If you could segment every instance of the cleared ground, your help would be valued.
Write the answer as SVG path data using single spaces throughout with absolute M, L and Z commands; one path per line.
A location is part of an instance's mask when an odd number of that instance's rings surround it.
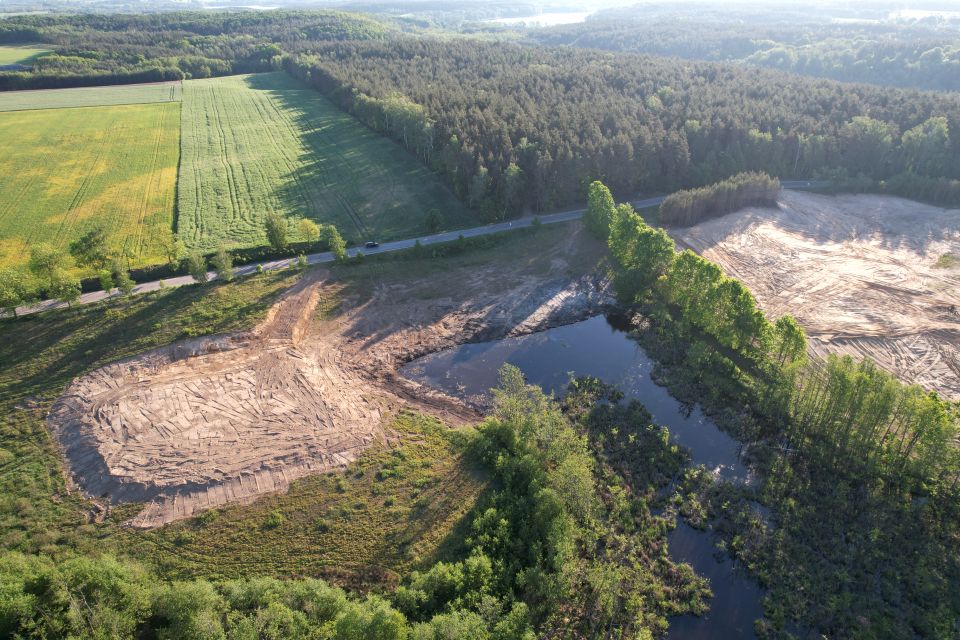
M 0 47 L 0 66 L 18 64 L 28 64 L 43 54 L 49 53 L 48 49 L 26 45 L 20 46 L 5 45 Z
M 67 108 L 172 102 L 180 102 L 182 94 L 182 84 L 177 82 L 56 89 L 32 90 L 5 92 L 0 92 L 0 111 L 13 111 L 39 109 Z
M 361 241 L 373 238 L 385 240 L 424 234 L 428 212 L 434 208 L 443 216 L 445 229 L 469 226 L 477 221 L 432 173 L 395 143 L 371 131 L 311 89 L 281 73 L 274 73 L 188 81 L 184 83 L 182 153 L 178 193 L 179 235 L 190 247 L 211 251 L 219 245 L 252 246 L 266 243 L 263 221 L 269 211 L 335 224 L 346 238 Z
M 844 353 L 871 359 L 906 382 L 915 383 L 955 400 L 960 397 L 960 271 L 943 255 L 960 255 L 960 210 L 946 210 L 898 198 L 868 195 L 833 197 L 806 193 L 783 191 L 779 209 L 751 208 L 672 233 L 679 244 L 694 250 L 722 266 L 728 274 L 745 282 L 770 317 L 793 313 L 807 331 L 813 354 Z
M 525 333 L 589 317 L 610 301 L 596 277 L 587 275 L 604 248 L 567 225 L 540 231 L 549 250 L 529 255 L 529 238 L 511 238 L 503 251 L 476 253 L 454 260 L 386 261 L 346 269 L 338 280 L 317 272 L 301 281 L 273 310 L 254 333 L 187 341 L 98 369 L 74 382 L 52 409 L 48 423 L 62 445 L 72 476 L 88 495 L 107 498 L 111 503 L 148 502 L 130 523 L 142 527 L 157 526 L 233 502 L 248 502 L 262 494 L 286 490 L 294 479 L 346 466 L 374 443 L 403 439 L 389 428 L 395 416 L 406 407 L 435 415 L 450 425 L 478 418 L 459 402 L 398 376 L 397 369 L 412 358 L 460 343 Z
M 0 162 L 0 267 L 25 264 L 31 245 L 42 242 L 65 248 L 70 242 L 98 225 L 106 230 L 114 252 L 128 254 L 132 267 L 159 262 L 163 260 L 155 231 L 172 225 L 178 149 L 180 104 L 170 103 L 75 109 L 32 110 L 0 114 L 0 140 L 16 140 L 16 144 L 5 146 Z

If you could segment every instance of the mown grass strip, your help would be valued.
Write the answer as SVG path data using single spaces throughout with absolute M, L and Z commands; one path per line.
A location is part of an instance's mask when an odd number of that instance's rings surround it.
M 27 90 L 23 91 L 0 92 L 0 112 L 40 109 L 52 109 L 174 102 L 180 102 L 182 95 L 182 85 L 179 81 L 162 83 L 88 87 L 61 89 Z
M 20 64 L 27 65 L 37 58 L 49 52 L 47 49 L 31 46 L 0 46 L 0 66 Z

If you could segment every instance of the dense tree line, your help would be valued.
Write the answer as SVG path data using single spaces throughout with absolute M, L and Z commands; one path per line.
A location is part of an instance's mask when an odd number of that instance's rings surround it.
M 366 598 L 350 597 L 344 591 L 317 579 L 282 581 L 271 578 L 254 578 L 214 584 L 202 579 L 165 583 L 140 567 L 108 557 L 96 558 L 75 558 L 56 563 L 42 557 L 8 553 L 0 557 L 0 636 L 22 638 L 72 638 L 109 639 L 147 637 L 187 640 L 236 639 L 285 640 L 291 638 L 362 640 L 373 638 L 392 640 L 461 637 L 516 639 L 529 639 L 523 609 L 517 609 L 512 618 L 506 618 L 492 637 L 478 614 L 459 612 L 434 616 L 429 622 L 413 625 L 384 598 L 372 595 Z
M 528 207 L 543 210 L 577 202 L 591 179 L 602 179 L 617 194 L 627 195 L 706 184 L 744 170 L 766 171 L 773 175 L 812 177 L 832 167 L 880 180 L 907 173 L 940 182 L 960 171 L 960 94 L 941 95 L 836 83 L 729 66 L 572 49 L 535 48 L 455 39 L 401 38 L 380 41 L 316 44 L 313 54 L 285 58 L 286 71 L 320 90 L 373 127 L 400 140 L 443 175 L 465 201 L 495 219 Z
M 955 497 L 960 474 L 960 454 L 955 441 L 957 435 L 955 407 L 918 387 L 902 385 L 890 374 L 879 369 L 869 360 L 855 362 L 849 357 L 832 356 L 822 363 L 814 363 L 799 374 L 791 410 L 792 417 L 787 434 L 791 443 L 822 464 L 864 478 L 875 477 L 897 482 L 904 490 L 917 491 L 935 487 L 947 495 Z
M 957 407 L 917 387 L 904 385 L 871 363 L 836 357 L 809 363 L 804 332 L 790 316 L 768 321 L 748 290 L 711 262 L 689 251 L 677 253 L 668 235 L 647 225 L 628 205 L 615 206 L 601 183 L 591 186 L 588 224 L 603 237 L 603 220 L 609 220 L 607 237 L 618 296 L 647 316 L 652 326 L 644 343 L 669 373 L 661 376 L 675 394 L 700 401 L 740 437 L 754 442 L 754 462 L 766 471 L 761 493 L 782 520 L 782 528 L 770 529 L 736 506 L 750 500 L 698 477 L 703 499 L 734 553 L 774 590 L 761 629 L 771 637 L 780 637 L 790 619 L 834 637 L 857 637 L 867 629 L 872 637 L 949 637 L 960 614 L 960 601 L 954 594 L 960 571 L 956 538 L 960 527 L 960 451 Z
M 648 19 L 639 11 L 604 12 L 582 24 L 558 26 L 533 32 L 530 37 L 539 44 L 562 45 L 716 61 L 740 62 L 829 79 L 911 88 L 954 91 L 960 90 L 960 50 L 953 30 L 939 30 L 922 26 L 811 23 L 809 15 L 798 18 L 800 22 L 760 23 L 741 13 L 745 21 L 731 22 L 729 16 L 718 16 L 711 21 L 697 15 L 685 15 L 683 19 L 660 17 Z
M 122 15 L 36 15 L 16 16 L 0 21 L 0 43 L 44 43 L 54 51 L 35 60 L 30 71 L 0 73 L 0 90 L 46 88 L 162 81 L 268 71 L 278 64 L 281 47 L 294 50 L 299 42 L 321 40 L 330 41 L 384 37 L 388 29 L 382 23 L 359 15 L 325 11 L 278 11 L 274 12 L 181 12 Z
M 660 205 L 658 215 L 659 222 L 664 225 L 689 226 L 712 217 L 718 217 L 751 206 L 775 206 L 780 187 L 780 181 L 761 172 L 738 174 L 728 179 L 700 188 L 675 192 L 667 197 Z

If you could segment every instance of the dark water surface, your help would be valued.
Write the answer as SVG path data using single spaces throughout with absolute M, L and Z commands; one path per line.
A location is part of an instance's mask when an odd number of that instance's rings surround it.
M 492 342 L 469 344 L 421 358 L 405 366 L 401 372 L 409 378 L 459 396 L 482 394 L 497 384 L 497 371 L 503 363 L 510 363 L 521 369 L 529 382 L 559 394 L 564 389 L 571 375 L 592 375 L 617 386 L 629 397 L 641 401 L 653 416 L 656 423 L 666 426 L 675 441 L 690 449 L 694 464 L 703 464 L 721 478 L 734 481 L 749 481 L 749 472 L 740 460 L 738 442 L 720 430 L 696 408 L 685 407 L 649 377 L 654 364 L 639 345 L 601 315 L 585 321 L 531 335 Z M 754 638 L 753 621 L 761 616 L 761 587 L 734 568 L 734 564 L 728 557 L 719 561 L 710 535 L 680 523 L 669 535 L 669 547 L 672 558 L 691 564 L 699 574 L 709 578 L 714 595 L 709 614 L 703 618 L 684 616 L 671 619 L 668 637 L 674 640 L 718 640 L 730 638 Z

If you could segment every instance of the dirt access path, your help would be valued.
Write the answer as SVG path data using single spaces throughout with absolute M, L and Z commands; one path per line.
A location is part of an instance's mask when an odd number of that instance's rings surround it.
M 230 503 L 247 503 L 266 493 L 284 491 L 297 478 L 344 467 L 375 442 L 393 443 L 404 435 L 389 431 L 390 418 L 404 407 L 432 413 L 453 424 L 477 420 L 479 415 L 455 400 L 399 376 L 396 369 L 413 358 L 457 344 L 531 332 L 589 317 L 614 302 L 599 277 L 568 269 L 568 261 L 545 252 L 530 261 L 442 270 L 418 279 L 385 276 L 363 293 L 348 283 L 330 281 L 325 272 L 310 272 L 275 305 L 264 322 L 251 332 L 183 341 L 94 371 L 74 381 L 53 408 L 48 422 L 62 448 L 73 483 L 89 496 L 109 504 L 136 502 L 147 504 L 129 523 L 140 528 L 157 526 Z M 329 319 L 318 318 L 315 310 L 319 299 L 337 299 L 341 309 Z M 573 236 L 566 249 L 583 244 Z
M 778 209 L 751 208 L 670 233 L 682 245 L 721 265 L 728 274 L 745 282 L 769 317 L 792 313 L 808 333 L 812 354 L 838 353 L 870 358 L 905 382 L 918 384 L 953 400 L 960 396 L 960 269 L 935 267 L 940 257 L 948 253 L 960 256 L 960 210 L 947 210 L 893 197 L 866 195 L 829 196 L 787 191 L 780 193 Z

